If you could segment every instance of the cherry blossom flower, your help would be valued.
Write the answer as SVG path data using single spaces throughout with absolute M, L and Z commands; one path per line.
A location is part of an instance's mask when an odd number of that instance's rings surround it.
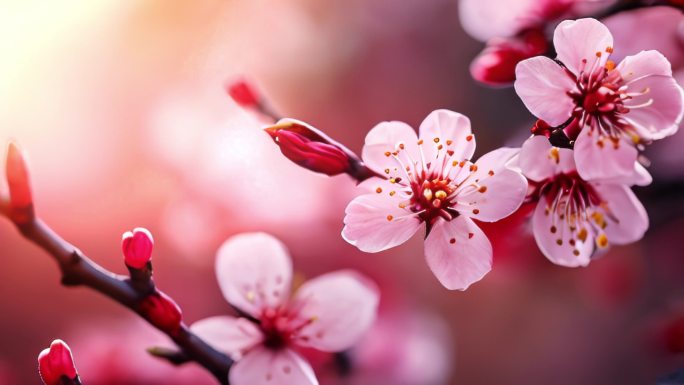
M 587 266 L 596 250 L 605 249 L 611 244 L 627 244 L 641 239 L 648 227 L 648 219 L 646 211 L 628 186 L 634 184 L 643 185 L 652 182 L 649 174 L 640 166 L 635 167 L 630 177 L 609 179 L 601 181 L 585 181 L 577 171 L 572 150 L 563 148 L 553 147 L 544 136 L 533 136 L 524 143 L 519 156 L 519 165 L 524 175 L 536 185 L 534 196 L 539 199 L 532 221 L 535 240 L 544 255 L 555 264 L 570 267 Z
M 475 138 L 471 131 L 469 118 L 458 113 L 446 110 L 438 110 L 431 113 L 420 126 L 420 139 L 409 125 L 401 122 L 383 122 L 374 127 L 367 135 L 362 157 L 367 166 L 384 177 L 374 177 L 364 182 L 362 187 L 371 188 L 371 192 L 357 197 L 347 207 L 342 234 L 345 240 L 366 252 L 379 252 L 404 243 L 425 223 L 428 230 L 424 249 L 428 265 L 445 288 L 464 290 L 471 284 L 479 280 L 490 270 L 492 262 L 492 247 L 487 237 L 473 221 L 493 222 L 508 216 L 520 206 L 526 193 L 527 182 L 521 174 L 506 167 L 506 163 L 516 153 L 516 149 L 502 148 L 488 153 L 474 163 L 470 160 L 475 150 Z
M 667 59 L 657 51 L 644 51 L 626 58 L 617 65 L 608 59 L 613 50 L 613 38 L 606 26 L 594 19 L 582 19 L 575 21 L 564 21 L 555 29 L 554 44 L 558 55 L 556 61 L 542 56 L 525 60 L 517 66 L 515 87 L 516 91 L 529 110 L 539 118 L 554 127 L 566 125 L 575 129 L 565 131 L 569 138 L 574 141 L 574 155 L 578 173 L 584 180 L 603 179 L 618 176 L 629 176 L 633 171 L 638 152 L 637 148 L 646 143 L 675 134 L 684 112 L 684 93 L 672 76 L 671 66 Z
M 230 370 L 230 382 L 234 385 L 314 385 L 318 383 L 310 364 L 295 351 L 296 347 L 308 347 L 327 352 L 341 351 L 350 348 L 374 322 L 380 296 L 374 284 L 353 271 L 339 271 L 322 275 L 303 284 L 292 298 L 288 298 L 292 279 L 292 264 L 285 246 L 272 236 L 262 233 L 252 233 L 235 236 L 226 241 L 219 250 L 216 265 L 217 278 L 224 296 L 228 302 L 253 319 L 222 316 L 211 317 L 197 322 L 191 327 L 193 331 L 220 350 L 225 352 L 238 362 Z

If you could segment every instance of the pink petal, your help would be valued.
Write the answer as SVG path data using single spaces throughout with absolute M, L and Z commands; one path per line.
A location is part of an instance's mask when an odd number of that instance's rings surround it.
M 648 228 L 649 222 L 647 212 L 641 203 L 628 186 L 622 185 L 611 184 L 607 185 L 598 185 L 596 187 L 603 201 L 607 202 L 610 212 L 617 220 L 617 223 L 609 218 L 606 221 L 607 225 L 604 230 L 609 242 L 613 244 L 628 244 L 640 240 Z
M 258 317 L 264 308 L 274 308 L 285 302 L 289 295 L 292 272 L 292 263 L 286 248 L 282 243 L 272 236 L 265 233 L 245 233 L 230 238 L 222 244 L 218 252 L 216 264 L 216 271 L 219 285 L 226 300 L 231 304 L 253 316 Z
M 191 327 L 191 331 L 218 350 L 225 353 L 235 360 L 239 360 L 243 355 L 257 345 L 261 343 L 263 339 L 263 335 L 259 328 L 252 322 L 243 318 L 236 318 L 228 316 L 216 316 L 203 319 L 194 323 Z
M 540 202 L 539 202 L 533 215 L 533 228 L 534 236 L 538 246 L 543 254 L 552 262 L 558 265 L 569 267 L 587 266 L 589 263 L 594 250 L 594 237 L 593 232 L 589 228 L 584 242 L 577 238 L 576 231 L 571 231 L 565 220 L 561 220 L 555 215 L 547 213 L 547 203 L 543 196 Z M 574 246 L 571 241 L 572 238 Z
M 587 127 L 581 131 L 574 145 L 574 157 L 579 175 L 585 180 L 594 180 L 609 179 L 617 177 L 625 177 L 633 174 L 636 160 L 638 154 L 636 148 L 630 143 L 624 140 L 620 140 L 617 145 L 610 139 L 598 134 L 598 131 L 593 132 Z
M 424 120 L 419 127 L 419 138 L 422 139 L 422 148 L 426 162 L 431 162 L 439 156 L 449 156 L 453 159 L 458 161 L 471 159 L 474 153 L 476 145 L 474 136 L 472 134 L 470 120 L 465 116 L 459 113 L 443 109 L 432 111 Z M 453 154 L 447 155 L 447 151 L 453 151 Z
M 553 176 L 560 173 L 568 173 L 575 170 L 574 155 L 573 150 L 553 147 L 545 136 L 538 135 L 530 138 L 524 143 L 520 152 L 519 161 L 519 165 L 524 175 L 529 179 L 536 182 L 540 182 Z
M 606 26 L 597 20 L 590 18 L 585 18 L 574 21 L 568 20 L 561 22 L 555 30 L 553 39 L 557 54 L 557 59 L 563 63 L 575 75 L 579 74 L 582 64 L 582 60 L 586 60 L 588 69 L 594 66 L 600 67 L 604 66 L 608 59 L 609 51 L 612 51 L 613 43 L 613 39 L 612 35 Z
M 492 260 L 492 247 L 487 237 L 477 225 L 470 219 L 462 216 L 458 217 L 450 221 L 438 220 L 432 228 L 425 242 L 424 248 L 427 262 L 430 268 L 442 285 L 451 290 L 465 290 L 472 284 L 480 280 L 491 270 Z
M 374 283 L 354 271 L 349 270 L 330 273 L 318 277 L 303 284 L 296 294 L 293 307 L 299 310 L 299 321 L 312 322 L 302 329 L 298 336 L 298 343 L 304 346 L 309 346 L 319 350 L 332 352 L 345 350 L 351 347 L 370 328 L 376 317 L 379 300 L 379 292 Z
M 496 37 L 507 37 L 515 35 L 523 29 L 538 22 L 536 18 L 530 20 L 530 16 L 534 14 L 540 8 L 539 1 L 535 0 L 461 0 L 459 3 L 459 15 L 462 26 L 467 33 L 477 39 L 483 42 Z
M 648 185 L 652 183 L 652 177 L 646 168 L 639 163 L 635 161 L 634 167 L 634 171 L 630 175 L 626 176 L 622 176 L 606 179 L 601 179 L 601 183 L 621 184 L 623 185 L 630 186 L 635 185 L 640 186 L 644 186 Z
M 637 129 L 639 136 L 646 140 L 653 140 L 660 139 L 673 134 L 677 131 L 684 112 L 684 93 L 673 77 L 670 64 L 664 56 L 656 51 L 643 51 L 636 55 L 625 58 L 617 68 L 624 79 L 624 84 L 628 86 L 627 92 L 640 95 L 636 95 L 631 99 L 625 101 L 625 106 L 631 110 L 623 117 Z
M 567 92 L 573 90 L 576 86 L 573 80 L 560 65 L 547 57 L 540 56 L 522 61 L 516 66 L 516 79 L 514 86 L 516 92 L 530 112 L 550 125 L 555 126 L 561 125 L 569 119 L 575 105 L 573 100 L 568 96 Z
M 403 243 L 413 236 L 420 226 L 422 222 L 407 209 L 400 209 L 399 205 L 405 198 L 398 192 L 391 196 L 389 187 L 378 193 L 362 195 L 350 202 L 345 211 L 346 215 L 344 219 L 345 226 L 342 232 L 343 239 L 365 252 L 379 252 L 396 246 Z
M 465 187 L 462 193 L 457 196 L 458 205 L 466 205 L 473 209 L 460 212 L 464 215 L 481 221 L 490 222 L 497 221 L 508 216 L 519 208 L 526 196 L 528 184 L 524 176 L 519 172 L 510 169 L 506 166 L 519 151 L 519 149 L 507 148 L 500 148 L 484 155 L 475 163 L 477 170 L 471 176 L 469 180 L 480 181 Z
M 232 367 L 229 374 L 229 378 L 231 385 L 318 385 L 318 381 L 309 363 L 296 353 L 290 349 L 275 350 L 259 347 L 250 352 Z
M 382 122 L 372 128 L 365 138 L 365 144 L 362 151 L 362 158 L 368 167 L 381 175 L 388 175 L 388 177 L 403 176 L 403 170 L 396 170 L 400 165 L 391 154 L 398 151 L 408 153 L 406 154 L 416 160 L 420 159 L 417 143 L 418 139 L 415 130 L 404 122 L 392 121 L 390 122 Z M 386 169 L 392 170 L 390 174 L 385 173 Z M 399 148 L 402 144 L 404 149 Z

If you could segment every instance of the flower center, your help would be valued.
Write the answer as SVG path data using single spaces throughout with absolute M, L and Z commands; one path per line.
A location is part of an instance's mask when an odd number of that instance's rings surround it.
M 315 322 L 317 318 L 302 319 L 299 315 L 297 310 L 289 309 L 285 307 L 281 307 L 274 309 L 265 309 L 259 319 L 259 325 L 264 337 L 264 346 L 270 349 L 276 350 L 284 348 L 290 345 L 297 340 L 306 340 L 308 337 L 300 333 L 305 328 Z
M 590 66 L 588 59 L 583 59 L 577 76 L 572 75 L 576 83 L 576 89 L 567 93 L 573 99 L 576 106 L 573 112 L 573 116 L 578 122 L 581 127 L 588 126 L 592 131 L 597 130 L 600 135 L 610 138 L 615 146 L 619 146 L 619 139 L 626 137 L 637 143 L 641 140 L 635 130 L 623 117 L 627 113 L 636 108 L 649 107 L 652 103 L 652 99 L 640 105 L 628 105 L 624 103 L 636 97 L 649 93 L 649 88 L 635 92 L 631 92 L 625 83 L 621 73 L 617 70 L 614 62 L 608 60 L 605 65 L 600 65 L 602 52 L 597 52 Z M 571 140 L 575 140 L 579 131 L 568 134 Z M 607 47 L 604 54 L 611 54 L 613 48 Z
M 556 243 L 561 246 L 565 239 L 575 248 L 577 240 L 585 242 L 589 234 L 598 235 L 595 239 L 597 246 L 604 249 L 608 244 L 608 240 L 603 230 L 608 224 L 607 218 L 617 223 L 617 219 L 609 211 L 606 204 L 593 186 L 585 181 L 575 172 L 564 174 L 559 174 L 543 182 L 538 189 L 539 195 L 546 205 L 546 215 L 553 215 L 552 225 L 548 230 L 552 237 L 556 237 Z M 579 250 L 573 249 L 573 255 L 580 255 Z
M 412 192 L 410 200 L 410 210 L 417 213 L 420 212 L 421 219 L 428 223 L 432 223 L 439 217 L 449 220 L 453 219 L 458 213 L 449 209 L 452 205 L 453 193 L 456 187 L 451 184 L 451 179 L 440 176 L 436 176 L 432 178 L 418 177 L 411 181 L 410 186 Z

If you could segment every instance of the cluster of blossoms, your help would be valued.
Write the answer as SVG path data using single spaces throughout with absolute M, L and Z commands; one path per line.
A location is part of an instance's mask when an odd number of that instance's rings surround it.
M 534 235 L 541 252 L 554 263 L 570 267 L 587 265 L 598 250 L 606 249 L 610 244 L 626 244 L 639 240 L 648 228 L 648 218 L 645 210 L 629 187 L 649 184 L 653 178 L 638 161 L 638 154 L 645 144 L 675 134 L 684 114 L 683 91 L 674 78 L 668 60 L 656 51 L 643 51 L 616 64 L 608 58 L 613 51 L 613 39 L 606 26 L 593 18 L 560 22 L 554 34 L 555 61 L 542 55 L 523 60 L 515 68 L 515 89 L 527 108 L 540 119 L 533 129 L 533 136 L 520 148 L 500 148 L 472 161 L 476 141 L 466 116 L 447 110 L 435 110 L 420 125 L 418 134 L 407 124 L 400 122 L 382 122 L 368 133 L 360 159 L 340 144 L 329 139 L 316 140 L 319 131 L 299 121 L 294 130 L 284 121 L 266 129 L 275 139 L 284 154 L 301 166 L 330 175 L 347 173 L 359 181 L 363 192 L 347 206 L 342 237 L 363 251 L 378 252 L 400 245 L 413 236 L 424 223 L 426 228 L 424 251 L 429 267 L 446 288 L 464 290 L 484 276 L 492 266 L 492 246 L 475 221 L 494 222 L 509 216 L 525 202 L 538 202 L 532 218 Z M 580 2 L 544 2 L 542 17 L 524 21 L 535 23 L 564 15 Z M 303 162 L 301 156 L 292 156 L 293 147 L 277 137 L 293 136 L 312 144 L 297 148 L 297 154 L 316 152 L 313 162 Z M 525 4 L 539 6 L 540 2 L 520 2 Z M 521 31 L 530 25 L 515 25 Z
M 545 39 L 546 28 L 560 19 L 580 15 L 613 4 L 574 0 L 520 0 L 504 13 L 491 10 L 503 6 L 499 0 L 463 0 L 460 7 L 466 30 L 489 44 L 470 69 L 477 80 L 498 85 L 512 82 L 527 109 L 539 119 L 521 148 L 500 148 L 473 159 L 477 145 L 468 117 L 442 108 L 429 114 L 416 131 L 404 122 L 381 122 L 367 133 L 361 157 L 310 124 L 286 118 L 265 129 L 284 155 L 298 165 L 326 175 L 349 174 L 359 182 L 361 193 L 346 206 L 342 238 L 364 252 L 380 252 L 403 244 L 424 227 L 424 253 L 428 266 L 442 285 L 449 290 L 464 290 L 484 277 L 492 268 L 493 247 L 477 222 L 495 222 L 510 216 L 524 204 L 536 204 L 531 220 L 534 237 L 541 252 L 553 263 L 569 267 L 586 266 L 600 250 L 641 240 L 649 225 L 648 214 L 630 187 L 650 185 L 652 178 L 640 161 L 639 153 L 649 143 L 675 134 L 684 116 L 684 92 L 673 76 L 669 61 L 658 51 L 642 51 L 617 63 L 611 60 L 613 37 L 605 24 L 590 18 L 561 22 L 555 29 L 552 48 Z M 229 238 L 219 249 L 215 269 L 222 294 L 239 316 L 215 316 L 194 323 L 185 336 L 220 352 L 230 370 L 219 381 L 236 385 L 318 385 L 317 376 L 305 357 L 308 349 L 334 353 L 348 350 L 371 328 L 378 311 L 380 292 L 372 281 L 351 270 L 328 273 L 304 283 L 290 296 L 294 268 L 284 244 L 265 233 L 250 233 Z M 149 230 L 138 228 L 123 235 L 122 252 L 131 278 L 91 275 L 88 283 L 122 302 L 177 342 L 187 332 L 179 305 L 153 285 L 151 258 L 154 241 Z M 7 163 L 10 200 L 0 200 L 0 211 L 21 227 L 36 222 L 26 167 L 18 149 L 10 144 Z M 38 356 L 40 376 L 46 385 L 81 384 L 69 347 L 58 339 Z M 227 88 L 230 95 L 242 105 L 276 117 L 265 102 L 243 80 Z M 671 349 L 681 351 L 681 320 L 666 329 L 673 335 Z M 55 239 L 51 252 L 58 254 L 65 246 Z M 482 14 L 497 19 L 483 28 Z M 181 348 L 181 359 L 168 354 L 167 359 L 191 360 Z M 553 49 L 556 59 L 542 56 Z

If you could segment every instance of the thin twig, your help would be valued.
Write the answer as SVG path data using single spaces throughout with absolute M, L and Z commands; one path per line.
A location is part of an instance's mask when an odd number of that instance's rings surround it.
M 86 286 L 108 297 L 135 312 L 169 337 L 178 347 L 182 355 L 202 366 L 214 375 L 220 384 L 229 385 L 228 373 L 233 361 L 227 356 L 219 352 L 189 330 L 181 320 L 172 328 L 160 325 L 154 314 L 143 304 L 150 297 L 161 293 L 155 287 L 150 274 L 146 283 L 142 285 L 134 274 L 132 279 L 126 276 L 114 274 L 91 260 L 73 245 L 66 241 L 35 215 L 28 180 L 28 174 L 23 158 L 14 144 L 10 144 L 7 166 L 8 184 L 10 188 L 10 198 L 0 196 L 0 214 L 10 219 L 17 227 L 24 237 L 44 250 L 57 262 L 62 274 L 62 284 L 66 286 Z

